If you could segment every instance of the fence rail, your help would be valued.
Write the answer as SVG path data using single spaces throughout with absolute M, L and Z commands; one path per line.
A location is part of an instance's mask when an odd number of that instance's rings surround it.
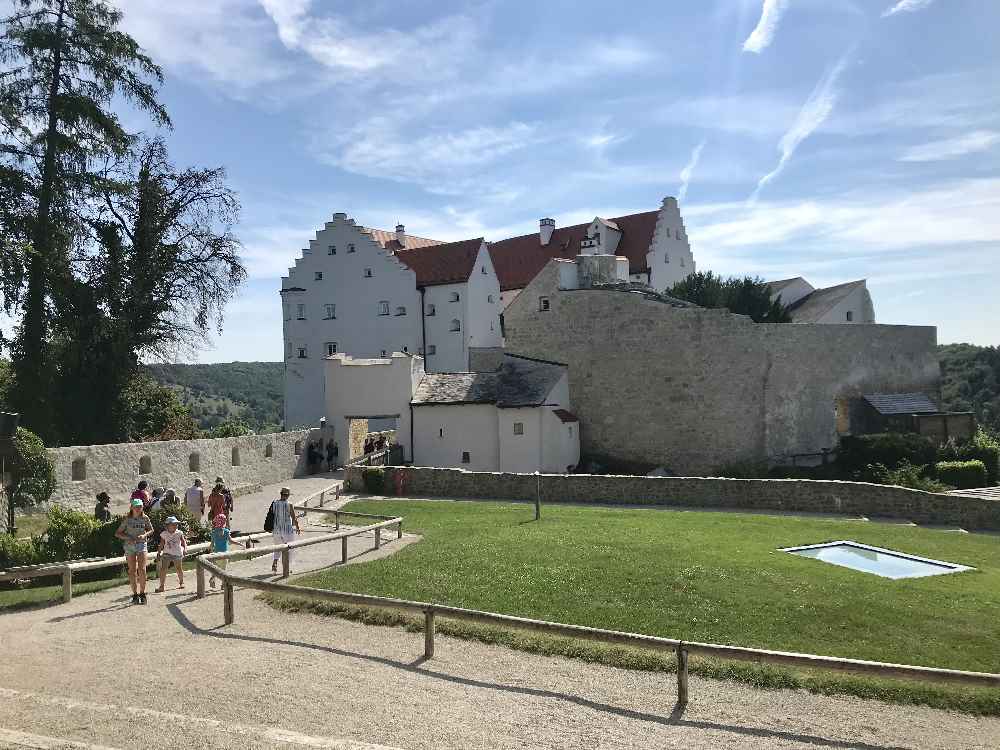
M 445 605 L 299 586 L 238 576 L 215 565 L 219 559 L 237 559 L 248 555 L 244 551 L 205 555 L 198 558 L 198 596 L 203 598 L 205 570 L 223 581 L 224 623 L 230 626 L 235 620 L 234 586 L 265 592 L 357 606 L 397 610 L 424 615 L 424 658 L 433 658 L 435 649 L 435 620 L 437 616 L 482 624 L 547 633 L 552 635 L 675 653 L 677 661 L 678 704 L 687 704 L 689 695 L 688 658 L 691 654 L 713 658 L 857 673 L 938 683 L 955 683 L 983 687 L 1000 688 L 1000 674 L 936 668 L 697 642 L 539 620 Z M 261 553 L 282 550 L 283 572 L 287 576 L 288 548 L 342 540 L 342 562 L 346 562 L 347 538 L 375 530 L 377 549 L 381 528 L 398 526 L 398 535 L 402 535 L 402 518 L 391 518 L 326 509 L 320 512 L 333 513 L 339 524 L 339 516 L 385 519 L 377 523 L 287 544 L 257 549 Z
M 91 558 L 84 560 L 58 562 L 33 566 L 24 566 L 0 571 L 0 582 L 50 576 L 62 578 L 63 590 L 62 600 L 65 604 L 72 600 L 72 585 L 74 573 L 112 567 L 120 567 L 126 565 L 126 556 L 110 558 Z M 325 498 L 326 493 L 337 491 L 339 497 L 339 484 L 332 484 L 320 490 L 312 493 L 303 498 L 298 507 L 302 507 L 311 500 L 318 497 Z M 185 557 L 189 557 L 211 549 L 211 541 L 187 545 Z M 273 536 L 270 532 L 259 531 L 242 535 L 233 539 L 254 543 L 259 539 Z M 148 560 L 147 567 L 153 562 Z M 308 510 L 317 510 L 315 507 Z

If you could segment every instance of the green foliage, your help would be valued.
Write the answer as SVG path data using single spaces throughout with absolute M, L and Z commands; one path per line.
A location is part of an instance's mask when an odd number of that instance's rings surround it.
M 253 434 L 251 428 L 241 421 L 237 419 L 229 419 L 215 427 L 210 433 L 210 437 L 215 438 L 241 437 L 242 436 Z
M 154 527 L 154 532 L 151 542 L 158 545 L 159 541 L 159 534 L 166 528 L 165 519 L 171 515 L 178 519 L 180 527 L 185 533 L 187 541 L 192 544 L 210 540 L 210 528 L 194 517 L 183 502 L 176 505 L 165 508 L 159 508 L 149 513 L 149 517 Z
M 913 465 L 904 459 L 891 469 L 881 463 L 871 464 L 857 478 L 863 481 L 867 481 L 879 484 L 891 485 L 930 492 L 944 492 L 954 488 L 954 486 L 927 476 L 928 467 Z
M 1000 441 L 996 436 L 989 433 L 980 426 L 971 441 L 960 443 L 951 439 L 940 447 L 938 453 L 938 460 L 947 461 L 981 460 L 986 468 L 987 476 L 986 485 L 995 485 L 998 480 L 998 471 L 1000 471 Z
M 877 464 L 893 469 L 905 462 L 918 467 L 934 463 L 937 459 L 937 447 L 932 439 L 913 433 L 881 433 L 845 438 L 842 442 L 841 450 L 838 457 L 838 464 L 846 476 L 864 470 L 868 465 Z
M 695 273 L 680 281 L 666 292 L 670 295 L 707 308 L 726 308 L 732 313 L 750 316 L 755 322 L 772 322 L 777 323 L 790 322 L 790 316 L 786 307 L 772 297 L 770 290 L 764 280 L 758 277 L 720 277 L 710 271 Z
M 239 419 L 257 433 L 280 430 L 283 420 L 284 365 L 279 362 L 233 362 L 213 364 L 151 364 L 144 369 L 158 381 L 175 389 L 203 431 L 210 431 L 226 419 Z
M 17 566 L 37 565 L 47 561 L 40 537 L 17 537 L 3 532 L 0 536 L 0 569 L 4 569 Z
M 16 507 L 26 507 L 47 501 L 55 488 L 55 478 L 53 465 L 40 438 L 36 435 L 23 427 L 18 427 L 14 439 L 15 456 L 8 464 L 14 482 L 12 498 Z
M 973 411 L 978 421 L 989 433 L 1000 434 L 1000 347 L 983 347 L 966 344 L 949 344 L 938 347 L 942 376 L 942 409 L 949 411 Z
M 969 489 L 983 487 L 987 485 L 987 475 L 986 468 L 983 462 L 979 460 L 971 460 L 967 461 L 946 461 L 938 462 L 935 466 L 935 471 L 939 481 L 959 489 Z
M 385 482 L 385 472 L 383 468 L 366 467 L 362 469 L 362 477 L 366 492 L 369 494 L 379 495 L 383 494 Z
M 103 552 L 93 552 L 93 538 L 102 525 L 92 514 L 79 511 L 64 509 L 55 505 L 48 512 L 48 526 L 43 538 L 47 559 L 54 561 L 70 560 L 95 556 L 110 556 L 110 550 Z
M 124 411 L 127 416 L 128 439 L 132 441 L 182 439 L 192 439 L 201 436 L 198 429 L 186 407 L 182 404 L 175 391 L 159 384 L 148 375 L 140 374 L 133 379 L 121 397 L 125 405 Z

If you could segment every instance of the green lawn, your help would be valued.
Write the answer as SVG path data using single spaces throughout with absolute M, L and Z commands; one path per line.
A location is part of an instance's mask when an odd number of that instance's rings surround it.
M 1000 538 L 860 521 L 736 514 L 546 506 L 540 523 L 533 522 L 533 508 L 527 505 L 475 502 L 369 501 L 349 504 L 351 511 L 405 516 L 405 529 L 423 534 L 425 539 L 385 559 L 310 574 L 296 581 L 306 585 L 447 604 L 549 620 L 691 640 L 969 670 L 998 671 L 1000 655 Z M 847 539 L 976 567 L 975 571 L 918 579 L 891 580 L 776 551 L 780 547 L 836 540 Z M 993 694 L 990 703 L 1000 711 L 1000 696 Z

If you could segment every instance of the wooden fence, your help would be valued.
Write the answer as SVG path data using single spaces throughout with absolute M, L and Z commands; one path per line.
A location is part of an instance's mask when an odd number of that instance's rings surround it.
M 396 610 L 424 616 L 424 659 L 433 658 L 435 649 L 435 620 L 436 616 L 488 625 L 540 632 L 555 636 L 581 639 L 658 651 L 672 651 L 676 654 L 678 704 L 687 704 L 689 694 L 688 659 L 690 654 L 720 659 L 784 665 L 802 668 L 823 669 L 937 683 L 956 683 L 981 687 L 1000 688 L 1000 674 L 907 665 L 696 642 L 546 621 L 444 605 L 314 588 L 260 580 L 236 575 L 219 567 L 215 562 L 222 559 L 236 559 L 277 551 L 282 551 L 283 577 L 287 577 L 289 549 L 340 540 L 342 545 L 341 563 L 347 563 L 347 538 L 375 531 L 375 549 L 380 546 L 381 529 L 396 526 L 398 537 L 402 536 L 402 518 L 366 515 L 328 509 L 304 508 L 300 505 L 295 509 L 332 513 L 338 525 L 341 517 L 357 517 L 379 520 L 375 523 L 287 544 L 258 548 L 253 552 L 230 552 L 205 555 L 198 558 L 198 597 L 205 597 L 205 571 L 223 582 L 223 613 L 225 625 L 235 622 L 234 586 L 270 593 L 356 606 Z

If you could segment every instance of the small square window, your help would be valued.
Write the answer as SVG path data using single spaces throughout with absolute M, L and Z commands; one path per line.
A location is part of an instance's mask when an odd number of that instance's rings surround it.
M 450 324 L 449 331 L 456 332 L 461 331 L 461 322 L 457 319 L 453 319 Z
M 484 276 L 485 275 L 488 273 L 484 265 L 482 268 L 481 266 L 481 272 Z
M 471 461 L 470 453 L 466 451 L 462 451 L 462 458 L 461 462 L 464 464 L 469 464 Z
M 323 280 L 323 272 L 320 271 L 316 271 L 314 275 L 314 280 L 319 281 Z
M 429 355 L 435 355 L 436 353 L 436 345 L 428 345 L 426 349 L 426 354 Z
M 846 320 L 850 323 L 853 319 L 853 311 L 847 311 L 846 314 Z
M 443 428 L 439 428 L 439 438 L 443 438 L 444 436 L 444 432 Z
M 426 310 L 426 316 L 430 317 L 436 315 L 436 308 L 434 304 L 428 304 Z
M 407 314 L 405 306 L 397 306 L 395 313 L 396 316 L 404 316 Z
M 387 350 L 383 350 L 385 349 L 381 350 L 381 357 L 383 357 L 383 358 L 388 356 L 387 354 Z
M 302 320 L 306 320 L 305 309 L 305 304 L 297 304 L 297 319 Z
M 353 244 L 349 244 L 347 249 L 347 253 L 354 253 L 355 251 L 355 245 Z
M 378 304 L 378 314 L 381 316 L 385 316 L 389 315 L 389 301 L 380 301 Z
M 298 350 L 298 358 L 303 359 L 307 358 L 307 348 L 305 347 L 299 347 Z
M 328 247 L 328 255 L 335 255 L 337 254 L 337 250 L 335 245 L 331 245 L 329 246 Z
M 324 306 L 325 314 L 325 319 L 336 319 L 336 308 L 335 304 L 327 304 Z
M 523 422 L 513 422 L 513 435 L 524 435 L 524 426 Z
M 664 258 L 665 263 L 669 264 L 670 262 L 670 258 L 669 253 L 665 253 Z
M 452 302 L 457 302 L 460 300 L 460 296 L 458 292 L 451 292 L 449 296 L 449 301 Z
M 337 342 L 327 342 L 325 346 L 326 348 L 326 352 L 327 356 L 332 356 L 337 354 Z
M 550 311 L 550 301 L 548 297 L 539 297 L 539 311 Z
M 488 303 L 492 303 L 494 302 L 494 298 L 492 294 L 491 294 L 487 296 L 487 301 Z
M 371 268 L 365 268 L 364 271 L 364 277 L 367 278 L 372 278 L 373 276 L 373 272 Z
M 490 331 L 492 332 L 495 330 L 494 325 L 494 321 L 491 320 L 490 323 Z

